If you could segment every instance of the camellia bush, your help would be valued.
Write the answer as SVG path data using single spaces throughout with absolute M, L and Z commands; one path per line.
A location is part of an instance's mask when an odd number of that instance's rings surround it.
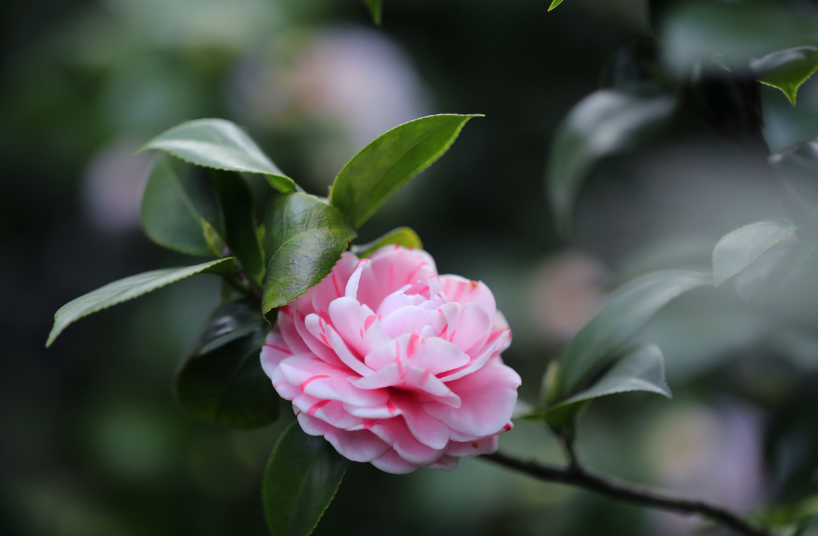
M 620 286 L 550 364 L 544 378 L 523 378 L 502 362 L 502 353 L 512 342 L 512 331 L 486 284 L 456 275 L 441 275 L 414 231 L 403 226 L 368 244 L 356 243 L 357 231 L 400 188 L 445 154 L 473 115 L 443 114 L 420 118 L 398 126 L 369 143 L 339 171 L 326 197 L 309 194 L 277 167 L 241 127 L 220 118 L 185 122 L 147 141 L 142 150 L 157 153 L 142 199 L 142 227 L 151 241 L 172 251 L 211 259 L 198 265 L 152 271 L 111 283 L 65 305 L 57 312 L 47 347 L 75 320 L 198 274 L 214 274 L 223 279 L 222 299 L 179 369 L 172 388 L 179 405 L 192 419 L 246 430 L 266 426 L 291 407 L 297 418 L 275 444 L 263 480 L 263 503 L 271 535 L 305 536 L 311 533 L 338 490 L 349 461 L 370 463 L 385 472 L 403 474 L 422 468 L 452 470 L 462 456 L 475 456 L 542 480 L 580 487 L 623 501 L 700 518 L 745 535 L 801 534 L 818 513 L 813 500 L 770 506 L 746 516 L 707 502 L 614 480 L 586 468 L 573 447 L 580 418 L 593 401 L 623 392 L 642 391 L 670 397 L 661 349 L 655 344 L 634 342 L 634 335 L 666 304 L 688 291 L 704 292 L 732 280 L 739 296 L 752 308 L 776 294 L 779 284 L 807 266 L 818 246 L 815 179 L 818 172 L 818 142 L 809 142 L 772 155 L 763 135 L 761 83 L 779 89 L 795 107 L 798 89 L 818 68 L 818 13 L 811 6 L 746 2 L 650 2 L 655 36 L 620 50 L 602 76 L 602 88 L 581 100 L 567 115 L 555 137 L 546 174 L 546 187 L 558 230 L 570 237 L 575 205 L 585 179 L 601 159 L 636 148 L 665 131 L 679 115 L 693 113 L 733 147 L 768 184 L 779 205 L 780 218 L 747 223 L 715 243 L 711 270 L 670 269 L 644 273 Z M 555 467 L 498 453 L 498 436 L 512 432 L 515 418 L 538 422 L 549 428 L 562 444 L 567 463 Z M 250 175 L 263 176 L 272 194 L 262 221 L 258 221 Z M 543 384 L 538 401 L 517 401 L 517 389 L 523 381 Z M 381 23 L 381 2 L 366 0 L 376 24 Z

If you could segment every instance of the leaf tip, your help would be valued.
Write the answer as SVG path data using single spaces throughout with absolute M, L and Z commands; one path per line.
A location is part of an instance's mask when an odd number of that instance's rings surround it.
M 553 0 L 549 8 L 548 7 L 548 12 L 550 12 L 556 8 L 557 6 L 561 4 L 563 0 Z

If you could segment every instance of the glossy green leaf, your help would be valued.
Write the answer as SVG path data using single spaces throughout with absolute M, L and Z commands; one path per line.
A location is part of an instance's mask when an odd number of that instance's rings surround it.
M 261 316 L 257 303 L 246 301 L 223 303 L 214 313 L 193 351 L 183 362 L 175 378 L 174 393 L 181 408 L 192 418 L 205 422 L 245 429 L 255 428 L 275 422 L 279 414 L 279 401 L 270 381 L 260 365 L 260 354 L 268 328 Z
M 729 233 L 718 241 L 713 252 L 713 275 L 714 285 L 718 286 L 727 280 L 743 271 L 762 256 L 766 252 L 795 233 L 796 227 L 789 222 L 771 221 L 762 221 L 744 226 Z
M 791 103 L 795 107 L 798 89 L 818 70 L 818 46 L 803 46 L 777 51 L 761 58 L 750 62 L 750 68 L 759 81 L 767 85 L 780 89 Z
M 341 210 L 349 219 L 355 228 L 359 227 L 401 187 L 429 166 L 447 151 L 467 121 L 476 115 L 443 114 L 417 119 L 403 124 L 385 133 L 366 146 L 346 164 L 335 179 L 330 196 L 330 203 Z
M 668 302 L 681 294 L 697 287 L 712 284 L 712 279 L 705 273 L 681 270 L 668 270 L 646 274 L 631 281 L 615 291 L 600 311 L 579 331 L 566 348 L 560 360 L 560 366 L 555 388 L 548 396 L 548 402 L 553 405 L 574 395 L 577 387 L 623 346 L 633 334 L 643 326 Z
M 303 294 L 310 288 L 316 285 L 330 273 L 351 240 L 357 236 L 338 209 L 313 196 L 297 192 L 278 196 L 272 200 L 265 220 L 265 250 L 267 257 L 267 273 L 263 294 L 263 310 L 265 314 L 274 308 L 285 304 Z
M 788 48 L 814 45 L 818 44 L 818 35 L 814 32 L 818 24 L 818 18 L 813 12 L 767 2 L 683 2 L 669 13 L 660 31 L 665 63 L 680 75 L 689 72 L 696 64 L 717 67 L 711 60 L 716 54 L 740 65 L 774 52 Z
M 556 8 L 559 5 L 564 1 L 562 0 L 553 0 L 549 8 L 548 9 L 549 12 Z
M 141 222 L 146 235 L 154 242 L 164 247 L 183 253 L 200 256 L 207 256 L 214 253 L 209 245 L 207 233 L 218 235 L 223 229 L 221 214 L 213 185 L 207 176 L 195 173 L 193 168 L 185 165 L 174 164 L 171 158 L 161 154 L 155 162 L 143 193 L 141 208 Z
M 644 96 L 617 90 L 599 90 L 584 99 L 573 108 L 558 129 L 551 150 L 551 155 L 547 175 L 547 188 L 558 227 L 564 234 L 570 230 L 572 213 L 581 183 L 594 164 L 600 159 L 633 146 L 654 135 L 669 118 L 675 108 L 675 99 L 668 96 Z
M 766 251 L 736 277 L 735 286 L 737 294 L 747 303 L 757 306 L 763 305 L 770 297 L 784 280 L 788 277 L 810 256 L 815 252 L 816 248 L 814 244 L 798 241 L 794 235 L 779 242 Z
M 271 186 L 283 192 L 290 191 L 294 188 L 293 180 L 283 174 L 244 131 L 232 122 L 221 119 L 201 119 L 183 123 L 172 128 L 149 141 L 141 150 L 154 149 L 164 151 L 186 161 L 201 166 L 230 171 L 256 173 L 264 174 Z
M 373 22 L 376 26 L 380 26 L 382 23 L 382 0 L 363 0 L 371 15 Z
M 360 258 L 366 258 L 379 249 L 389 245 L 399 245 L 408 248 L 422 249 L 423 245 L 417 234 L 410 227 L 400 227 L 393 230 L 374 241 L 363 245 L 353 245 L 350 250 Z
M 265 269 L 264 253 L 257 234 L 257 223 L 254 211 L 252 193 L 244 180 L 238 173 L 219 170 L 212 170 L 213 182 L 216 188 L 224 217 L 225 231 L 224 238 L 232 253 L 239 262 L 247 278 L 260 288 L 263 284 Z
M 232 256 L 194 266 L 156 270 L 132 276 L 106 285 L 70 302 L 59 309 L 55 315 L 55 323 L 49 335 L 46 347 L 50 346 L 60 333 L 70 324 L 83 317 L 158 289 L 170 284 L 200 273 L 227 274 L 233 270 L 234 262 Z
M 280 437 L 274 449 L 264 474 L 262 496 L 268 527 L 272 536 L 308 536 L 314 529 L 335 495 L 344 475 L 348 462 L 322 437 L 310 436 L 302 431 L 298 423 L 294 421 Z

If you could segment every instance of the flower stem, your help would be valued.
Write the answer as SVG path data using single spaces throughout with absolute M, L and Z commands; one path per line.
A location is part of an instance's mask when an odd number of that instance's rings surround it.
M 685 515 L 698 515 L 748 536 L 770 536 L 768 532 L 753 526 L 738 516 L 725 509 L 700 501 L 681 498 L 659 490 L 620 482 L 588 471 L 574 458 L 572 465 L 565 467 L 541 464 L 537 462 L 517 459 L 498 452 L 481 457 L 508 468 L 527 474 L 540 480 L 571 485 L 605 495 L 613 499 Z

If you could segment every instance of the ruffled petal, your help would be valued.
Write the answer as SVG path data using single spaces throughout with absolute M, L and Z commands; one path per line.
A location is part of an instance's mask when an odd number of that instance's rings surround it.
M 375 406 L 361 407 L 345 404 L 344 409 L 352 415 L 366 419 L 389 419 L 402 414 L 389 400 L 384 404 Z
M 364 420 L 358 417 L 354 417 L 345 411 L 341 402 L 329 400 L 322 400 L 305 394 L 301 394 L 293 400 L 293 404 L 298 410 L 338 428 L 346 430 L 358 429 L 362 429 L 364 424 Z
M 370 429 L 374 434 L 391 445 L 401 458 L 411 463 L 421 465 L 428 465 L 437 461 L 445 454 L 445 449 L 434 449 L 418 441 L 409 429 L 402 417 L 375 422 Z
M 424 404 L 424 409 L 431 415 L 439 419 L 454 429 L 481 437 L 498 433 L 510 419 L 517 399 L 517 388 L 521 383 L 519 375 L 501 362 L 498 358 L 494 358 L 477 371 L 446 384 L 452 391 L 460 396 L 462 402 L 460 407 L 456 408 L 434 401 Z
M 381 322 L 369 307 L 361 304 L 352 298 L 345 297 L 336 300 L 329 306 L 329 317 L 334 328 L 343 338 L 359 355 L 363 356 L 373 349 L 388 342 L 390 339 L 383 329 Z
M 281 398 L 288 400 L 292 400 L 301 394 L 301 389 L 297 386 L 292 384 L 287 380 L 279 365 L 270 372 L 265 369 L 272 381 L 274 388 Z
M 427 467 L 435 469 L 440 469 L 446 471 L 451 471 L 458 465 L 459 459 L 456 457 L 448 455 L 445 455 L 436 462 Z
M 347 431 L 331 427 L 328 431 L 324 433 L 324 437 L 330 442 L 341 455 L 352 461 L 359 462 L 371 462 L 380 457 L 391 449 L 390 445 L 379 438 L 374 434 L 367 430 Z
M 399 456 L 394 449 L 389 449 L 385 454 L 371 462 L 373 466 L 385 472 L 395 474 L 407 474 L 416 470 L 419 466 L 419 465 L 408 462 Z
M 445 372 L 440 375 L 439 379 L 444 382 L 450 382 L 471 374 L 483 367 L 490 359 L 499 355 L 500 349 L 507 346 L 507 341 L 510 333 L 509 329 L 499 333 L 498 337 L 483 349 L 481 354 L 460 369 L 456 369 Z
M 359 376 L 351 373 L 348 369 L 341 369 L 328 365 L 321 360 L 313 357 L 295 356 L 281 362 L 280 367 L 288 382 L 299 387 L 302 392 L 319 399 L 338 400 L 347 404 L 358 406 L 375 406 L 384 404 L 390 399 L 387 390 L 370 390 L 357 388 L 348 381 L 349 378 L 358 378 Z
M 446 449 L 447 455 L 456 457 L 467 456 L 475 456 L 497 452 L 498 440 L 497 435 L 466 442 L 450 441 Z
M 420 335 L 424 327 L 431 326 L 437 334 L 442 330 L 445 325 L 445 318 L 435 310 L 425 310 L 421 307 L 409 305 L 397 309 L 386 316 L 381 320 L 381 324 L 386 334 L 393 339 L 405 334 L 413 334 Z
M 414 391 L 440 403 L 454 407 L 459 407 L 461 403 L 460 399 L 449 387 L 427 371 L 417 367 L 403 365 L 400 361 L 385 366 L 370 376 L 355 380 L 350 380 L 353 385 L 362 389 L 379 389 L 387 387 L 392 387 L 399 389 Z
M 305 319 L 305 324 L 310 333 L 333 351 L 333 355 L 343 363 L 346 367 L 362 376 L 372 375 L 373 371 L 366 366 L 362 359 L 352 353 L 341 336 L 328 324 L 321 318 L 318 315 L 312 314 Z
M 315 287 L 312 290 L 312 303 L 314 311 L 321 316 L 327 316 L 330 303 L 334 300 L 344 296 L 347 283 L 354 271 L 358 262 L 358 258 L 350 252 L 344 252 L 330 274 Z
M 483 306 L 493 321 L 496 311 L 496 302 L 492 293 L 485 284 L 481 282 L 477 282 L 455 275 L 444 275 L 439 277 L 442 289 L 448 300 L 462 304 L 473 302 L 478 302 Z
M 391 400 L 396 408 L 400 410 L 410 431 L 417 440 L 425 445 L 434 449 L 443 449 L 449 441 L 449 427 L 441 421 L 433 417 L 424 411 L 422 405 L 416 398 L 405 392 L 394 392 Z

